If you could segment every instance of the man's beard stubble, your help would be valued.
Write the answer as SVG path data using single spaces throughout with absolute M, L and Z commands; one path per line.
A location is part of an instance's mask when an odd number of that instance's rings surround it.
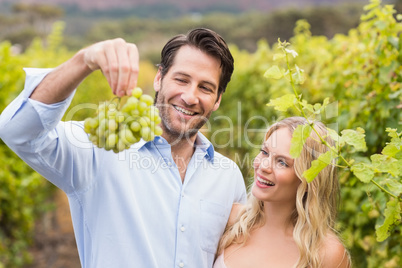
M 164 130 L 162 135 L 178 142 L 184 139 L 190 139 L 196 135 L 203 125 L 207 122 L 213 112 L 211 111 L 205 116 L 197 116 L 192 120 L 186 122 L 184 119 L 180 119 L 184 126 L 190 126 L 187 130 L 182 128 L 180 130 L 176 129 L 172 124 L 172 119 L 169 115 L 169 109 L 174 109 L 171 105 L 164 103 L 165 99 L 164 96 L 159 94 L 159 90 L 155 94 L 154 105 L 159 109 L 161 120 L 161 128 Z M 196 121 L 194 126 L 191 126 L 191 122 Z M 160 91 L 163 89 L 161 87 Z

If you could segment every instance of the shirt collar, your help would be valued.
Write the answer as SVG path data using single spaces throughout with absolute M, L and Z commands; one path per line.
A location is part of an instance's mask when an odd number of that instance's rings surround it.
M 198 132 L 196 137 L 195 144 L 196 148 L 200 149 L 205 152 L 206 152 L 206 157 L 209 161 L 213 162 L 214 156 L 214 148 L 211 142 L 200 132 Z M 160 136 L 156 136 L 154 141 L 153 142 L 151 141 L 147 142 L 142 139 L 137 143 L 133 146 L 139 151 L 142 147 L 147 146 L 151 146 L 152 142 L 153 143 L 160 145 L 164 145 L 162 144 L 168 145 L 167 141 L 162 137 Z
M 211 142 L 200 132 L 198 132 L 197 137 L 195 142 L 195 146 L 206 152 L 207 159 L 209 159 L 209 161 L 213 162 L 214 156 L 214 148 Z

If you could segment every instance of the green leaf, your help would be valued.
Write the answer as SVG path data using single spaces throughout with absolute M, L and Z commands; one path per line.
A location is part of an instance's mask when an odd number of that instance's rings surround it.
M 338 156 L 330 150 L 325 153 L 320 155 L 317 159 L 312 161 L 312 165 L 311 166 L 308 170 L 304 171 L 302 176 L 306 178 L 306 180 L 308 183 L 314 180 L 314 179 L 323 169 L 329 165 L 330 165 L 332 160 Z
M 399 39 L 393 36 L 388 36 L 387 41 L 388 39 L 388 41 L 395 49 L 399 50 Z
M 380 5 L 380 2 L 378 1 L 371 1 L 371 3 L 364 6 L 363 9 L 366 11 L 374 9 Z
M 399 134 L 398 136 L 397 129 L 391 128 L 386 128 L 386 130 L 384 131 L 388 132 L 388 136 L 390 136 L 392 138 L 398 138 Z
M 345 144 L 340 142 L 341 138 L 340 137 L 336 131 L 330 128 L 327 128 L 327 136 L 329 136 L 335 143 L 335 147 L 338 151 L 339 149 L 339 148 L 343 147 L 343 145 Z
M 274 62 L 275 61 L 286 57 L 287 56 L 283 53 L 275 53 L 273 57 Z
M 358 127 L 356 130 L 354 130 L 346 129 L 341 132 L 342 136 L 341 137 L 342 141 L 343 141 L 352 146 L 358 151 L 365 151 L 368 149 L 367 148 L 365 140 L 365 133 L 364 129 Z
M 284 112 L 291 107 L 295 105 L 294 104 L 296 98 L 294 94 L 287 94 L 279 98 L 271 100 L 270 101 L 267 105 L 268 106 L 273 106 L 275 110 L 276 110 Z
M 291 142 L 290 155 L 294 158 L 296 158 L 300 156 L 302 150 L 305 143 L 305 142 L 310 135 L 312 128 L 310 125 L 298 125 L 294 131 L 293 134 Z
M 382 152 L 380 152 L 384 155 L 386 155 L 390 157 L 394 157 L 397 153 L 401 151 L 401 148 L 399 148 L 394 144 L 391 143 L 389 144 L 383 148 Z
M 283 77 L 283 74 L 277 65 L 275 65 L 271 67 L 264 73 L 264 77 L 268 78 L 279 79 Z
M 385 182 L 388 187 L 394 194 L 398 196 L 402 194 L 402 183 L 397 181 L 393 179 L 386 179 Z
M 382 85 L 389 84 L 391 81 L 391 72 L 394 68 L 394 64 L 390 64 L 389 66 L 381 66 L 379 69 L 379 81 Z
M 369 183 L 374 176 L 374 171 L 371 166 L 365 163 L 356 163 L 358 164 L 354 164 L 351 168 L 351 170 L 356 177 L 361 181 L 364 183 Z
M 398 199 L 393 199 L 387 202 L 387 206 L 384 214 L 385 218 L 384 223 L 380 226 L 376 226 L 376 237 L 378 242 L 382 242 L 390 236 L 390 231 L 391 227 L 399 221 L 401 220 L 401 208 Z
M 385 155 L 377 154 L 373 154 L 370 158 L 372 162 L 372 166 L 374 167 L 374 171 L 377 172 L 381 172 L 388 173 L 395 177 L 399 176 L 399 171 L 398 162 L 396 159 L 389 157 Z
M 303 99 L 301 103 L 302 106 L 304 110 L 305 110 L 313 114 L 314 113 L 314 109 L 312 104 L 310 104 L 305 100 Z

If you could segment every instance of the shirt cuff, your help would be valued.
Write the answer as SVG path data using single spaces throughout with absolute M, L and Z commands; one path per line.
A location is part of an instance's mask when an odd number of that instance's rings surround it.
M 26 76 L 25 87 L 23 93 L 23 99 L 27 100 L 32 106 L 38 114 L 43 126 L 47 130 L 52 130 L 58 123 L 62 118 L 65 112 L 69 106 L 72 100 L 75 91 L 66 99 L 60 102 L 52 104 L 47 104 L 28 98 L 34 90 L 44 78 L 48 74 L 54 69 L 25 68 Z

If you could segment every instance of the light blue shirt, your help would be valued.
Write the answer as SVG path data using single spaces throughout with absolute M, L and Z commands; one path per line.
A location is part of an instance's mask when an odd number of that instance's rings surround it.
M 62 117 L 70 103 L 72 96 L 60 103 L 48 105 L 29 99 L 30 94 L 50 70 L 44 69 L 25 69 L 27 74 L 25 89 L 3 112 L 0 117 L 0 138 L 34 169 L 67 194 L 81 263 L 83 267 L 138 267 L 142 268 L 161 267 L 212 267 L 219 240 L 225 228 L 233 202 L 245 203 L 246 195 L 244 181 L 237 165 L 229 159 L 214 151 L 212 144 L 199 132 L 196 141 L 196 148 L 187 169 L 183 184 L 178 169 L 171 155 L 171 147 L 162 137 L 158 137 L 152 142 L 140 141 L 129 149 L 118 154 L 95 147 L 88 141 L 88 135 L 84 132 L 82 122 L 60 122 Z

